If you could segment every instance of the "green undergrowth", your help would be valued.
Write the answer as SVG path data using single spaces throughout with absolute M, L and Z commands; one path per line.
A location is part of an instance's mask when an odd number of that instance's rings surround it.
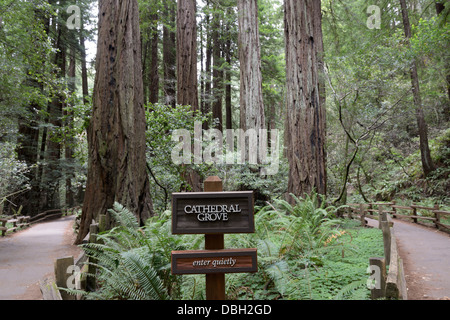
M 370 257 L 383 255 L 383 244 L 381 231 L 377 229 L 360 228 L 359 221 L 336 219 L 334 214 L 338 208 L 328 206 L 316 195 L 302 199 L 294 197 L 292 205 L 284 200 L 275 200 L 256 210 L 255 217 L 255 234 L 225 234 L 225 248 L 258 248 L 258 273 L 239 273 L 226 275 L 226 291 L 227 299 L 258 299 L 262 300 L 285 299 L 312 299 L 316 300 L 335 299 L 369 299 L 369 291 L 366 286 L 368 262 Z M 98 286 L 97 291 L 83 294 L 88 299 L 205 299 L 205 275 L 171 275 L 171 250 L 192 250 L 204 248 L 204 235 L 171 235 L 171 215 L 169 211 L 148 220 L 145 227 L 139 227 L 133 215 L 125 208 L 116 203 L 111 212 L 117 222 L 117 227 L 98 236 L 100 243 L 83 245 L 89 257 L 96 258 Z

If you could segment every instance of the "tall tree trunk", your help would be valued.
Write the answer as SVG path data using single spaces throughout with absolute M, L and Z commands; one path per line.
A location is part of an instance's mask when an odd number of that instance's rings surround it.
M 151 30 L 151 36 L 152 34 L 151 41 L 150 49 L 151 55 L 151 61 L 149 73 L 149 77 L 150 81 L 149 86 L 149 102 L 154 103 L 158 103 L 159 93 L 159 85 L 158 62 L 158 32 L 157 25 L 158 15 L 159 14 L 155 13 L 151 15 L 151 19 L 153 23 Z
M 61 156 L 62 154 L 62 145 L 59 138 L 59 134 L 58 130 L 62 127 L 63 105 L 66 98 L 63 93 L 63 88 L 55 88 L 57 92 L 49 104 L 48 115 L 49 113 L 49 122 L 53 127 L 48 133 L 46 159 L 48 165 L 44 171 L 42 190 L 41 191 L 43 198 L 42 209 L 52 209 L 61 207 L 59 189 L 62 178 Z M 58 34 L 56 44 L 57 51 L 55 55 L 55 64 L 58 69 L 54 71 L 60 79 L 66 78 L 66 61 L 67 41 L 66 28 L 61 25 L 62 16 L 56 26 Z
M 205 15 L 206 25 L 205 23 L 206 34 L 205 67 L 205 71 L 203 76 L 204 82 L 204 93 L 202 101 L 202 114 L 206 115 L 211 112 L 211 100 L 212 95 L 211 88 L 212 83 L 211 79 L 212 75 L 211 68 L 212 54 L 213 48 L 211 39 L 212 39 L 211 35 L 210 16 L 209 9 L 210 1 L 206 0 L 206 5 L 207 9 Z M 206 131 L 209 127 L 210 118 L 209 120 L 204 122 L 202 128 Z
M 231 70 L 231 62 L 232 58 L 231 53 L 231 43 L 230 28 L 230 24 L 228 21 L 226 26 L 227 38 L 228 36 L 225 46 L 225 56 L 227 64 L 227 67 L 225 71 L 225 103 L 226 125 L 226 129 L 232 129 L 232 103 Z
M 107 211 L 117 201 L 133 212 L 142 225 L 152 213 L 153 207 L 149 191 L 149 181 L 146 172 L 146 159 L 145 118 L 143 102 L 143 88 L 138 4 L 137 0 L 125 0 L 118 2 L 114 0 L 99 0 L 99 24 L 95 83 L 94 87 L 93 108 L 88 137 L 89 153 L 88 174 L 80 228 L 76 243 L 80 244 L 88 232 L 91 220 L 101 214 L 107 214 L 107 228 L 111 227 Z
M 196 0 L 178 0 L 177 13 L 177 92 L 177 103 L 183 105 L 190 105 L 194 111 L 198 109 L 197 66 L 197 38 L 196 15 Z
M 165 1 L 164 12 L 167 25 L 163 25 L 163 63 L 164 81 L 163 85 L 164 99 L 164 104 L 175 107 L 176 103 L 176 33 L 170 29 L 175 29 L 175 23 L 176 17 L 175 8 L 176 4 L 173 0 Z
M 36 169 L 31 167 L 37 164 L 38 156 L 38 146 L 39 134 L 38 121 L 37 123 L 39 106 L 35 103 L 31 103 L 27 108 L 27 113 L 26 117 L 20 116 L 18 120 L 18 128 L 17 155 L 19 161 L 24 161 L 27 165 L 27 166 L 32 168 L 26 175 L 31 188 L 27 191 L 20 194 L 13 200 L 18 206 L 22 205 L 23 207 L 22 213 L 28 215 L 33 216 L 37 214 L 39 195 L 39 185 L 37 180 Z M 42 89 L 42 86 L 34 80 L 28 79 L 29 85 Z
M 420 93 L 419 81 L 418 76 L 417 69 L 417 65 L 415 60 L 413 60 L 410 67 L 410 72 L 413 96 L 414 103 L 416 112 L 416 119 L 418 127 L 419 135 L 419 146 L 421 155 L 421 159 L 424 176 L 426 176 L 434 170 L 434 164 L 431 158 L 428 141 L 428 129 L 425 120 L 422 105 L 422 101 Z M 405 35 L 408 43 L 411 37 L 411 28 L 409 20 L 408 12 L 405 0 L 400 0 L 401 10 Z
M 65 143 L 65 158 L 67 169 L 65 170 L 66 182 L 66 206 L 70 208 L 74 205 L 74 193 L 72 189 L 72 179 L 74 176 L 74 161 L 73 156 L 74 154 L 73 149 L 75 142 L 73 137 L 69 136 Z M 75 50 L 73 46 L 70 50 L 69 66 L 68 75 L 68 86 L 69 92 L 72 96 L 75 92 L 76 88 L 76 63 Z M 66 115 L 66 121 L 65 126 L 69 128 L 69 129 L 73 128 L 73 112 L 67 110 Z
M 221 16 L 219 12 L 220 8 L 218 3 L 214 3 L 214 11 L 212 28 L 213 28 L 212 32 L 213 50 L 213 98 L 212 115 L 215 120 L 217 124 L 216 128 L 221 131 L 223 127 L 222 104 L 223 92 L 223 75 L 222 64 L 223 60 L 221 55 L 222 51 L 221 30 Z
M 257 0 L 238 0 L 239 47 L 240 73 L 240 125 L 241 129 L 246 130 L 252 128 L 257 130 L 265 127 L 264 107 L 262 93 L 262 80 L 260 54 L 258 19 L 258 13 Z
M 289 171 L 288 192 L 302 197 L 314 190 L 320 194 L 326 194 L 325 118 L 324 106 L 321 105 L 319 76 L 320 60 L 318 56 L 323 40 L 319 32 L 316 19 L 320 16 L 317 12 L 320 8 L 320 4 L 314 3 L 318 0 L 284 0 L 285 21 L 287 94 L 286 136 L 287 156 L 289 163 Z
M 190 105 L 193 111 L 199 110 L 197 80 L 197 37 L 196 14 L 196 0 L 178 0 L 177 5 L 177 92 L 177 103 L 181 105 Z M 201 191 L 201 182 L 200 175 L 194 170 L 188 168 L 183 175 L 186 182 L 194 191 Z
M 450 63 L 447 59 L 445 66 L 446 70 L 446 76 L 447 96 L 449 100 L 449 102 L 445 104 L 444 103 L 443 111 L 444 121 L 450 121 Z M 443 11 L 444 11 L 446 6 L 444 2 L 436 2 L 435 4 L 436 12 L 437 16 L 440 16 Z M 447 5 L 450 5 L 450 4 L 447 0 Z

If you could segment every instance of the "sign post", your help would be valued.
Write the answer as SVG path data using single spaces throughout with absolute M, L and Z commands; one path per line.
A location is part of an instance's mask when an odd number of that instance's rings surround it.
M 207 177 L 204 183 L 204 192 L 172 193 L 172 234 L 188 234 L 205 233 L 205 250 L 172 251 L 172 274 L 189 274 L 198 273 L 206 275 L 206 300 L 225 300 L 225 273 L 238 272 L 257 272 L 257 254 L 256 249 L 224 249 L 224 233 L 249 233 L 254 232 L 253 201 L 253 195 L 252 191 L 234 192 L 223 192 L 222 182 L 218 176 Z
M 217 273 L 213 274 L 206 274 L 206 300 L 225 300 L 225 273 Z M 224 249 L 224 233 L 220 234 L 205 234 L 205 250 Z M 204 192 L 218 192 L 223 191 L 222 181 L 216 176 L 208 177 L 204 182 Z

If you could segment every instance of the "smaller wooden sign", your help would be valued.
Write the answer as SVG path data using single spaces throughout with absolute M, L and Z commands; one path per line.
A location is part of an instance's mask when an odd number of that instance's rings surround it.
M 223 273 L 234 273 L 257 272 L 257 248 L 250 248 L 248 249 L 232 249 L 210 250 L 196 250 L 172 251 L 172 274 L 200 274 Z

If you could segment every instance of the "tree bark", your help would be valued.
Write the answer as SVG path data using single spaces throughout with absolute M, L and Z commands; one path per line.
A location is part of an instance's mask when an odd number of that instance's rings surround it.
M 138 219 L 142 225 L 153 212 L 152 201 L 150 197 L 145 155 L 146 146 L 145 131 L 146 126 L 143 102 L 143 88 L 138 4 L 136 0 L 125 0 L 118 2 L 114 0 L 99 0 L 99 23 L 96 70 L 93 100 L 93 108 L 88 137 L 89 151 L 88 174 L 80 228 L 76 243 L 80 244 L 88 232 L 92 220 L 103 214 L 107 215 L 107 228 L 111 227 L 112 223 L 107 212 L 116 201 L 128 208 Z
M 225 49 L 224 51 L 227 64 L 227 67 L 225 71 L 225 99 L 226 129 L 232 129 L 232 93 L 231 88 L 232 90 L 231 83 L 231 64 L 232 56 L 231 49 L 230 24 L 228 21 L 226 25 L 227 40 L 225 44 Z
M 213 100 L 212 113 L 213 119 L 218 122 L 216 128 L 221 131 L 223 127 L 222 104 L 223 92 L 223 73 L 222 66 L 223 60 L 221 55 L 222 51 L 223 44 L 221 40 L 221 16 L 219 12 L 220 8 L 218 3 L 214 3 L 214 7 L 213 24 L 212 28 L 213 40 L 212 38 L 213 44 Z
M 181 105 L 189 105 L 193 111 L 199 110 L 198 96 L 197 67 L 197 36 L 196 13 L 196 0 L 178 0 L 177 5 L 177 95 L 177 103 Z M 199 174 L 190 168 L 187 169 L 183 176 L 187 184 L 191 187 L 193 191 L 197 192 L 201 191 L 201 179 Z
M 323 48 L 323 42 L 317 20 L 320 16 L 320 3 L 314 3 L 318 0 L 285 0 L 286 73 L 287 79 L 287 99 L 286 136 L 287 155 L 289 163 L 289 173 L 288 192 L 302 197 L 314 190 L 320 194 L 326 194 L 325 115 L 325 111 L 320 94 L 323 89 L 320 85 L 319 73 L 320 65 L 319 51 Z
M 196 0 L 178 0 L 177 4 L 177 91 L 177 103 L 183 105 L 190 105 L 194 111 L 199 109 L 198 100 L 197 75 L 197 38 L 196 15 Z
M 258 19 L 258 13 L 257 0 L 238 0 L 239 46 L 240 74 L 240 125 L 241 129 L 246 130 L 252 128 L 257 130 L 265 127 L 264 105 L 262 95 L 262 80 L 260 54 Z
M 151 43 L 150 47 L 151 55 L 151 60 L 149 74 L 150 83 L 149 84 L 149 103 L 157 103 L 159 96 L 159 85 L 158 62 L 158 32 L 157 25 L 158 15 L 159 14 L 155 13 L 150 16 L 153 23 L 151 30 Z
M 163 85 L 164 99 L 164 104 L 175 107 L 176 103 L 176 33 L 170 30 L 175 27 L 175 9 L 176 3 L 172 0 L 165 2 L 164 7 L 165 18 L 167 25 L 163 25 L 163 65 L 164 81 Z
M 426 176 L 434 170 L 434 164 L 431 158 L 428 141 L 428 131 L 427 124 L 425 121 L 422 105 L 416 62 L 417 61 L 413 60 L 410 67 L 410 72 L 413 96 L 414 103 L 416 112 L 416 119 L 418 127 L 419 135 L 419 146 L 421 155 L 421 159 L 424 176 Z M 400 0 L 401 10 L 405 35 L 408 43 L 411 37 L 411 28 L 406 4 L 406 0 Z

